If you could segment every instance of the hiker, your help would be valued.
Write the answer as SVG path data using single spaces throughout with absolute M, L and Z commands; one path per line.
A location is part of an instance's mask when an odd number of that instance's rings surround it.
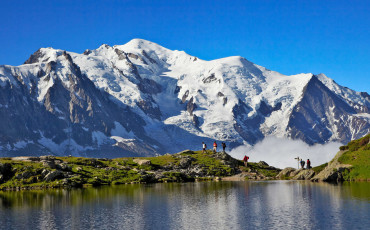
M 225 152 L 226 145 L 223 141 L 222 144 L 223 152 Z
M 217 149 L 217 145 L 216 141 L 214 141 L 213 146 L 213 152 L 216 153 Z
M 202 144 L 202 150 L 203 148 L 202 153 L 206 153 L 206 150 L 207 146 L 203 141 Z
M 247 168 L 247 162 L 248 164 L 249 157 L 245 155 L 243 159 L 245 167 L 246 166 Z
M 311 163 L 309 159 L 307 159 L 307 169 L 310 169 L 311 167 Z
M 302 170 L 304 168 L 305 162 L 303 159 L 300 161 L 301 166 Z

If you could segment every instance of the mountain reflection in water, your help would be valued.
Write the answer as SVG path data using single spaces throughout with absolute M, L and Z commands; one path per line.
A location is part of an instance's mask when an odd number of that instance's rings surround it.
M 267 181 L 265 182 L 222 182 L 178 183 L 143 185 L 128 185 L 68 190 L 29 191 L 15 192 L 0 192 L 0 229 L 6 229 L 164 229 L 257 229 L 261 228 L 310 229 L 364 229 L 370 226 L 370 183 L 346 183 L 338 185 L 295 181 Z

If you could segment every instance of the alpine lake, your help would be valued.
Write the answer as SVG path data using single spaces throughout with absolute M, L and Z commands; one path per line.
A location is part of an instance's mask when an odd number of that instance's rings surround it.
M 370 229 L 370 182 L 347 182 L 340 184 L 316 183 L 305 181 L 259 181 L 229 182 L 220 182 L 163 183 L 153 184 L 136 184 L 96 187 L 77 189 L 57 189 L 26 191 L 6 191 L 0 192 L 0 229 Z

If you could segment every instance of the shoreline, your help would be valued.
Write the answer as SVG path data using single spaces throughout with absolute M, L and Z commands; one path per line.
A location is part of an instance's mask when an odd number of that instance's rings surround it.
M 249 180 L 253 179 L 258 180 L 275 180 L 276 175 L 282 170 L 271 166 L 264 162 L 255 163 L 250 162 L 247 169 L 243 166 L 243 162 L 233 158 L 225 152 L 220 152 L 214 153 L 209 150 L 204 154 L 200 151 L 186 150 L 176 154 L 167 154 L 162 156 L 152 157 L 131 157 L 111 159 L 101 158 L 65 157 L 48 156 L 34 157 L 26 157 L 0 158 L 0 190 L 10 190 L 14 191 L 25 190 L 39 190 L 51 188 L 78 188 L 92 186 L 124 184 L 132 184 L 180 182 L 211 181 L 220 181 L 224 178 L 237 175 L 244 172 L 248 177 Z
M 345 146 L 341 146 L 340 150 L 330 162 L 308 169 L 298 169 L 289 167 L 284 169 L 275 168 L 262 161 L 258 162 L 248 162 L 248 167 L 244 166 L 243 161 L 235 159 L 225 152 L 214 152 L 208 149 L 205 154 L 201 151 L 185 150 L 175 154 L 169 154 L 153 157 L 128 157 L 111 159 L 103 158 L 65 157 L 52 156 L 0 158 L 0 190 L 18 191 L 23 190 L 41 190 L 57 188 L 78 188 L 94 186 L 125 184 L 137 184 L 204 181 L 241 181 L 245 180 L 254 181 L 285 180 L 309 180 L 313 182 L 326 182 L 359 181 L 370 182 L 369 160 L 370 156 L 370 133 L 363 138 L 352 141 Z

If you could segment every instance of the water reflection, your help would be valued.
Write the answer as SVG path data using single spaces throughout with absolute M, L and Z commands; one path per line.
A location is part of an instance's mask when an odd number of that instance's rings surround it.
M 370 223 L 370 183 L 345 183 L 341 185 L 291 181 L 274 181 L 270 182 L 218 182 L 202 183 L 138 185 L 130 185 L 70 190 L 58 190 L 19 192 L 0 192 L 0 229 L 23 229 L 27 228 L 50 229 L 205 229 L 249 229 L 268 228 L 309 229 L 341 229 L 366 228 Z

